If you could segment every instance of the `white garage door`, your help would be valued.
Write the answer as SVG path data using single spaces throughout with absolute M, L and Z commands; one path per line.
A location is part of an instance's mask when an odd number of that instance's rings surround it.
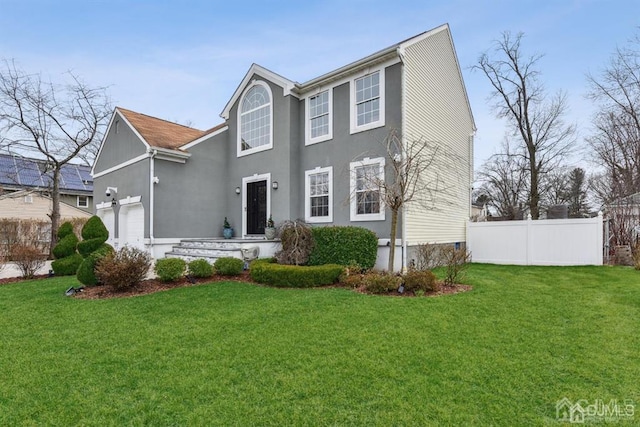
M 100 217 L 103 223 L 108 231 L 109 235 L 107 243 L 114 247 L 115 231 L 115 217 L 113 209 L 110 207 L 103 209 L 97 209 L 97 216 Z
M 120 207 L 119 229 L 119 242 L 121 247 L 125 245 L 143 250 L 144 250 L 144 208 L 141 203 L 134 203 Z

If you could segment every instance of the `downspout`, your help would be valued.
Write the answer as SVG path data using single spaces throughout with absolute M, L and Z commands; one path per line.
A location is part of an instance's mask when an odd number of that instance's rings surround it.
M 149 148 L 148 151 L 150 154 L 149 184 L 149 236 L 150 250 L 153 257 L 154 246 L 155 242 L 154 233 L 154 199 L 155 167 L 155 157 L 157 154 L 157 150 Z
M 403 148 L 401 155 L 405 155 L 406 148 L 405 144 L 407 136 L 406 135 L 406 93 L 405 60 L 405 53 L 404 48 L 400 47 L 398 49 L 398 55 L 402 64 L 401 69 L 401 121 L 402 119 L 401 128 L 401 133 Z M 401 272 L 404 273 L 407 271 L 407 254 L 408 248 L 407 239 L 406 212 L 407 210 L 403 203 L 401 215 L 401 245 L 402 259 Z M 395 245 L 395 241 L 391 243 Z M 403 163 L 404 165 L 404 159 L 402 159 Z
M 469 197 L 469 218 L 471 218 L 473 209 L 473 195 L 474 173 L 474 143 L 475 131 L 469 135 L 469 176 L 470 180 L 469 184 L 470 188 Z

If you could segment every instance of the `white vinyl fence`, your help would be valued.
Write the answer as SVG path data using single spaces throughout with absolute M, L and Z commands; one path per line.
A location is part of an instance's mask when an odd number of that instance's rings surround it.
M 603 223 L 602 212 L 596 218 L 539 220 L 480 222 L 469 222 L 467 229 L 467 247 L 471 254 L 473 262 L 501 264 L 540 265 L 603 265 Z

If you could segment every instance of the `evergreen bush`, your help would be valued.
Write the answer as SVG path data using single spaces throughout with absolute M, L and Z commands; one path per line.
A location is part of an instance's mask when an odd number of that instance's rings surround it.
M 79 267 L 76 275 L 78 280 L 86 286 L 94 286 L 100 283 L 95 273 L 95 267 L 97 263 L 101 258 L 114 251 L 113 247 L 105 243 L 104 243 L 95 251 L 87 256 L 82 262 Z
M 232 276 L 239 275 L 243 271 L 244 267 L 244 261 L 240 259 L 232 257 L 223 257 L 217 259 L 214 264 L 215 271 L 221 275 L 228 276 Z
M 184 276 L 186 268 L 186 263 L 183 259 L 177 258 L 165 258 L 161 259 L 157 259 L 154 270 L 157 275 L 161 281 L 167 282 L 174 281 Z
M 329 285 L 337 282 L 345 267 L 337 265 L 307 266 L 283 265 L 258 260 L 251 263 L 250 272 L 252 279 L 260 283 L 278 287 L 285 287 L 302 288 Z
M 52 262 L 52 268 L 57 276 L 75 275 L 83 259 L 81 255 L 77 253 L 76 248 L 78 243 L 78 239 L 74 232 L 73 225 L 69 222 L 64 222 L 59 228 L 57 234 L 59 240 L 57 244 L 53 249 L 53 254 L 56 260 Z
M 198 259 L 188 263 L 188 270 L 190 275 L 194 277 L 202 278 L 211 277 L 214 272 L 214 268 L 209 262 L 204 259 Z
M 350 266 L 357 265 L 363 269 L 368 270 L 374 267 L 376 261 L 378 245 L 378 239 L 375 233 L 365 228 L 352 226 L 331 226 L 327 227 L 315 227 L 312 229 L 315 246 L 310 255 L 309 260 L 309 265 L 337 264 L 344 266 Z

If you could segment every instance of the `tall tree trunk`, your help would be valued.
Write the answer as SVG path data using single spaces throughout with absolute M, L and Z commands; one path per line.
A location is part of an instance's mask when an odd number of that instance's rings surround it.
M 49 257 L 52 258 L 53 256 L 53 249 L 57 242 L 57 232 L 59 227 L 60 217 L 60 196 L 59 187 L 60 165 L 55 165 L 53 169 L 53 178 L 51 198 L 52 198 L 51 223 L 51 242 L 49 252 Z
M 530 149 L 530 166 L 531 170 L 530 175 L 530 199 L 529 206 L 531 217 L 535 220 L 539 219 L 539 204 L 540 200 L 539 189 L 539 178 L 538 169 L 536 163 L 536 155 L 535 148 Z
M 388 264 L 388 271 L 393 273 L 394 269 L 395 251 L 396 231 L 397 227 L 398 215 L 398 210 L 398 208 L 391 209 L 392 214 L 391 221 L 390 246 Z

